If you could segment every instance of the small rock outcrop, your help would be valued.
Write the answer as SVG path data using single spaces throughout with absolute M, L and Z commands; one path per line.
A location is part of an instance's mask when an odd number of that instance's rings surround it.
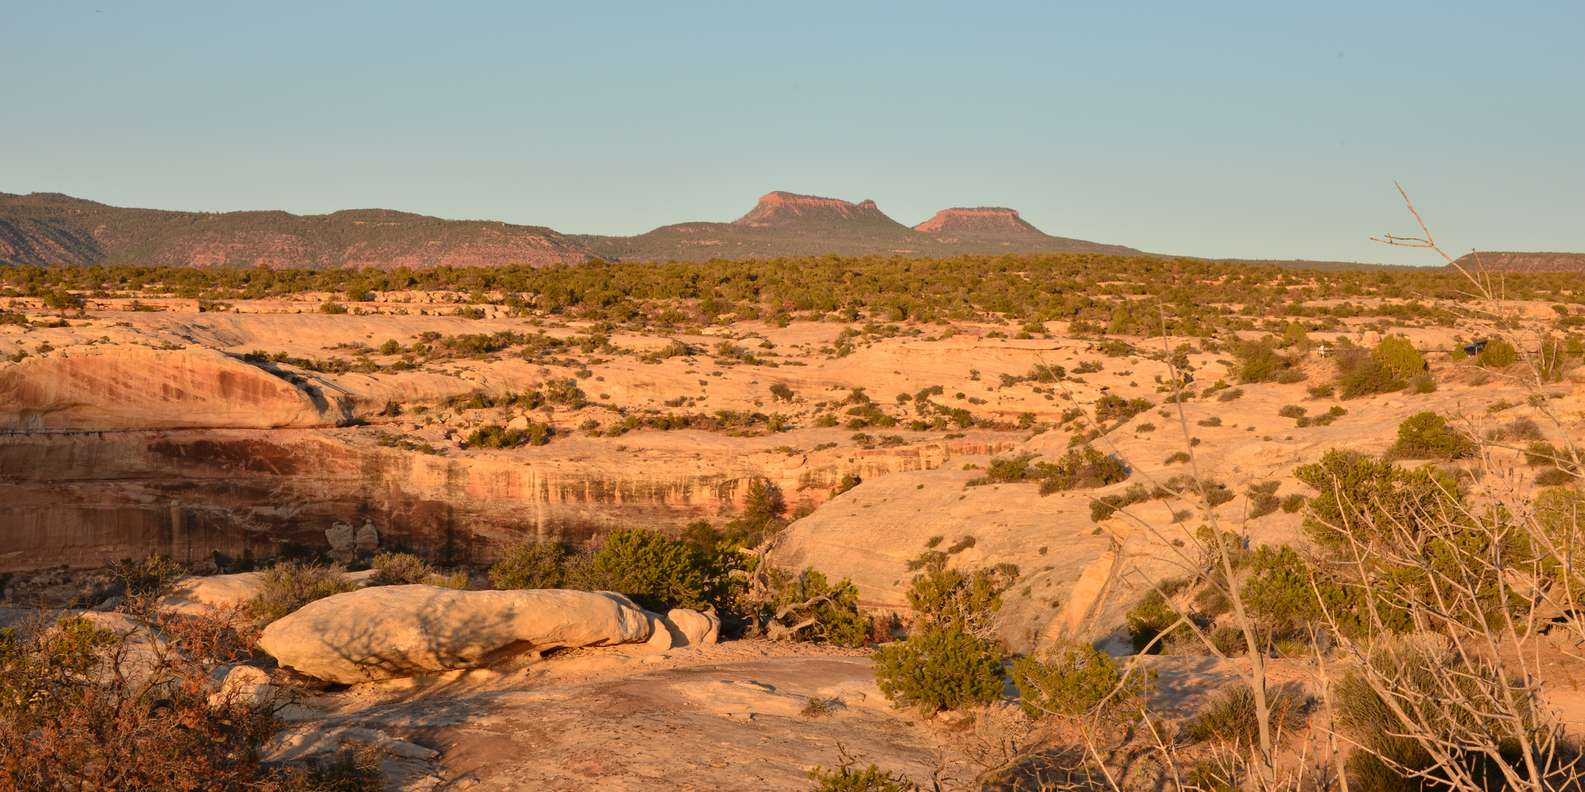
M 344 523 L 337 522 L 325 531 L 326 540 L 330 546 L 330 556 L 340 562 L 346 563 L 356 559 L 372 556 L 379 547 L 379 532 L 372 523 L 367 521 L 357 527 Z
M 226 609 L 242 606 L 257 596 L 263 587 L 263 575 L 259 572 L 246 572 L 233 574 L 186 577 L 175 582 L 168 593 L 159 601 L 158 606 L 162 611 L 187 615 L 199 615 L 211 609 Z
M 675 629 L 673 646 L 694 646 L 714 644 L 718 642 L 721 622 L 719 617 L 714 614 L 701 612 L 696 610 L 679 608 L 670 610 L 665 617 L 667 623 Z M 682 640 L 678 641 L 678 635 Z
M 222 706 L 228 704 L 240 705 L 253 709 L 269 708 L 286 700 L 286 694 L 272 683 L 267 673 L 257 667 L 246 665 L 239 665 L 229 668 L 221 678 L 218 687 L 209 697 L 211 706 Z
M 464 591 L 424 585 L 375 586 L 318 600 L 266 627 L 258 644 L 284 666 L 326 681 L 345 684 L 479 666 L 517 652 L 647 642 L 653 628 L 644 611 L 621 595 L 562 590 Z

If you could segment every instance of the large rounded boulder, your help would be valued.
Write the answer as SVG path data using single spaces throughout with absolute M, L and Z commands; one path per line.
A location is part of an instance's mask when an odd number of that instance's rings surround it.
M 621 595 L 562 590 L 463 591 L 425 585 L 373 587 L 334 595 L 311 603 L 266 627 L 258 644 L 284 667 L 330 682 L 346 684 L 486 665 L 497 659 L 524 651 L 644 642 L 650 638 L 652 626 L 644 611 Z

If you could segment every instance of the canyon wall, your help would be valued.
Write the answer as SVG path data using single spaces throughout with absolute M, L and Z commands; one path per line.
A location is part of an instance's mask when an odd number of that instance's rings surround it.
M 89 566 L 155 552 L 194 562 L 212 555 L 269 557 L 298 546 L 319 549 L 325 546 L 325 530 L 338 523 L 375 525 L 386 547 L 405 547 L 454 561 L 485 559 L 501 543 L 532 536 L 578 541 L 617 527 L 640 526 L 676 529 L 698 518 L 728 518 L 739 510 L 751 481 L 764 478 L 779 487 L 791 511 L 825 502 L 845 474 L 875 478 L 893 472 L 936 468 L 953 456 L 988 452 L 1000 446 L 992 441 L 966 439 L 891 449 L 834 449 L 791 456 L 747 443 L 736 453 L 704 455 L 681 450 L 696 431 L 633 439 L 619 454 L 580 437 L 521 451 L 481 451 L 439 456 L 383 447 L 358 428 L 312 429 L 202 429 L 91 431 L 12 434 L 0 441 L 0 572 L 56 565 Z

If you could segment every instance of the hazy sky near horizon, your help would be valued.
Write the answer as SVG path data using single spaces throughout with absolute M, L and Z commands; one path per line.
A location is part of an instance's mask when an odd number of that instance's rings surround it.
M 370 3 L 0 2 L 6 45 L 0 52 L 0 192 L 58 191 L 124 206 L 212 210 L 279 208 L 306 214 L 374 205 L 455 218 L 492 218 L 580 233 L 632 234 L 682 219 L 733 220 L 772 188 L 876 202 L 894 219 L 913 225 L 944 206 L 1010 205 L 1047 233 L 1189 255 L 1434 263 L 1425 252 L 1382 249 L 1368 235 L 1414 228 L 1392 186 L 1401 179 L 1449 249 L 1585 250 L 1585 2 L 1076 3 L 796 2 Z

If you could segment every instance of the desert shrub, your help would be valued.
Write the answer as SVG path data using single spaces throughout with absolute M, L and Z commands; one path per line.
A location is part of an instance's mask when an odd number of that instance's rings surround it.
M 1021 707 L 1031 716 L 1056 715 L 1075 717 L 1095 713 L 1104 703 L 1110 713 L 1138 712 L 1137 705 L 1147 686 L 1144 676 L 1137 676 L 1123 689 L 1118 689 L 1123 682 L 1122 670 L 1111 656 L 1089 645 L 1079 644 L 1061 644 L 1047 650 L 1038 657 L 1020 657 L 1011 665 L 1011 676 L 1020 694 Z
M 1297 405 L 1286 405 L 1278 410 L 1278 416 L 1293 419 L 1298 419 L 1303 417 L 1307 411 L 1307 408 Z
M 1230 402 L 1239 399 L 1244 395 L 1244 391 L 1240 388 L 1235 387 L 1220 392 L 1217 396 L 1218 402 Z
M 56 289 L 41 294 L 41 301 L 44 306 L 51 309 L 64 312 L 66 310 L 82 310 L 87 303 L 82 296 L 62 289 Z
M 332 301 L 328 301 L 320 305 L 319 309 L 320 313 L 338 315 L 347 313 L 347 308 L 340 303 Z
M 1044 463 L 1039 467 L 1042 494 L 1058 491 L 1105 486 L 1125 480 L 1129 474 L 1128 467 L 1114 456 L 1104 454 L 1088 444 L 1069 449 L 1056 463 Z
M 341 749 L 310 759 L 301 767 L 283 769 L 271 780 L 284 790 L 302 790 L 306 792 L 382 792 L 385 786 L 381 768 L 383 753 L 376 745 L 344 745 Z
M 1025 481 L 1037 477 L 1034 454 L 1023 454 L 1013 457 L 994 457 L 987 466 L 985 475 L 971 480 L 967 484 L 973 486 L 994 483 L 1008 483 Z
M 117 633 L 98 627 L 83 617 L 63 617 L 52 625 L 43 623 L 0 629 L 0 716 L 0 721 L 14 725 L 25 732 L 52 718 L 60 716 L 73 706 L 74 681 L 87 679 L 101 666 L 106 651 L 119 644 Z M 5 733 L 9 739 L 23 738 L 25 734 Z
M 837 768 L 814 767 L 808 771 L 808 778 L 814 783 L 809 792 L 917 792 L 919 787 L 900 774 L 889 772 L 872 763 L 861 769 L 854 763 L 846 762 Z
M 544 542 L 526 541 L 511 545 L 503 549 L 488 571 L 488 578 L 495 589 L 544 589 L 561 588 L 569 584 L 565 567 L 567 553 L 562 543 L 551 541 Z
M 1279 344 L 1283 347 L 1296 347 L 1302 350 L 1309 347 L 1310 341 L 1306 327 L 1298 322 L 1289 322 L 1284 328 Z
M 510 449 L 527 445 L 538 446 L 547 444 L 555 431 L 547 424 L 529 421 L 527 428 L 515 428 L 509 429 L 497 424 L 490 424 L 479 427 L 467 436 L 463 443 L 470 448 Z
M 1180 734 L 1190 742 L 1213 742 L 1240 752 L 1253 751 L 1259 744 L 1259 720 L 1254 693 L 1248 685 L 1238 684 L 1211 698 L 1196 715 L 1185 723 Z M 1289 686 L 1268 688 L 1266 693 L 1269 728 L 1275 741 L 1303 727 L 1311 702 L 1298 688 Z
M 754 632 L 774 640 L 792 640 L 855 647 L 865 644 L 869 633 L 869 622 L 859 609 L 857 588 L 846 578 L 832 584 L 823 573 L 810 569 L 794 574 L 778 569 L 769 569 L 764 592 L 739 606 L 748 613 Z
M 285 560 L 262 571 L 261 590 L 248 605 L 248 612 L 261 623 L 275 621 L 316 600 L 356 589 L 357 584 L 346 579 L 341 567 Z
M 1538 486 L 1548 487 L 1568 484 L 1576 479 L 1577 475 L 1569 470 L 1561 467 L 1557 467 L 1541 471 L 1536 475 L 1535 482 Z
M 1199 490 L 1208 507 L 1214 508 L 1234 499 L 1235 495 L 1225 484 L 1211 480 L 1202 480 L 1199 484 Z
M 375 572 L 373 585 L 396 585 L 424 583 L 434 571 L 427 562 L 415 555 L 407 553 L 382 552 L 375 555 L 371 565 Z
M 1015 457 L 993 459 L 986 469 L 986 475 L 970 480 L 967 486 L 1028 481 L 1039 481 L 1041 494 L 1074 489 L 1099 487 L 1122 481 L 1130 474 L 1127 467 L 1117 458 L 1103 453 L 1086 444 L 1070 448 L 1057 462 L 1034 462 L 1034 454 L 1026 454 Z
M 1526 464 L 1533 467 L 1539 467 L 1543 466 L 1556 467 L 1571 471 L 1574 467 L 1573 456 L 1568 450 L 1560 448 L 1552 443 L 1542 440 L 1536 440 L 1527 444 L 1524 452 Z
M 1346 530 L 1368 546 L 1376 541 L 1385 526 L 1413 526 L 1454 513 L 1463 494 L 1457 482 L 1445 473 L 1431 466 L 1408 470 L 1381 459 L 1348 450 L 1327 451 L 1319 462 L 1295 468 L 1294 474 L 1301 482 L 1315 489 L 1318 494 L 1310 500 L 1304 528 L 1313 540 L 1326 547 L 1340 547 L 1348 542 L 1342 532 Z
M 1497 759 L 1466 743 L 1459 736 L 1488 730 L 1499 744 L 1515 734 L 1514 725 L 1494 719 L 1481 723 L 1476 709 L 1439 706 L 1449 699 L 1473 702 L 1482 700 L 1476 689 L 1482 682 L 1463 674 L 1453 676 L 1455 689 L 1447 689 L 1448 676 L 1435 671 L 1444 662 L 1439 649 L 1406 640 L 1383 645 L 1366 659 L 1379 677 L 1379 684 L 1391 689 L 1396 707 L 1410 717 L 1406 724 L 1362 670 L 1349 673 L 1334 689 L 1338 725 L 1346 737 L 1357 746 L 1345 766 L 1352 788 L 1409 792 L 1454 786 L 1449 774 L 1412 734 L 1421 730 L 1428 739 L 1445 743 L 1443 748 L 1466 776 L 1475 779 L 1476 788 L 1501 788 Z
M 220 792 L 314 790 L 312 786 L 289 784 L 260 764 L 261 747 L 277 726 L 269 711 L 224 696 L 211 699 L 213 671 L 247 657 L 233 622 L 207 618 L 153 621 L 135 615 L 131 634 L 104 629 L 79 616 L 0 630 L 0 788 L 25 792 L 63 789 L 156 792 L 167 790 L 216 790 Z M 153 644 L 156 635 L 167 651 L 144 655 L 132 647 Z
M 1268 636 L 1286 634 L 1321 617 L 1321 608 L 1304 561 L 1291 546 L 1284 545 L 1261 545 L 1251 554 L 1247 563 L 1247 575 L 1242 584 L 1241 593 L 1247 613 L 1261 632 Z
M 157 554 L 151 554 L 137 561 L 127 559 L 111 564 L 109 571 L 120 585 L 123 592 L 132 597 L 158 597 L 167 592 L 173 583 L 185 574 L 185 568 L 176 561 Z
M 1337 386 L 1340 398 L 1349 399 L 1402 390 L 1409 384 L 1391 368 L 1381 362 L 1376 356 L 1356 347 L 1348 347 L 1339 350 L 1335 357 L 1338 374 Z
M 381 552 L 375 555 L 371 565 L 376 573 L 371 585 L 388 585 L 425 584 L 459 589 L 467 587 L 467 573 L 458 573 L 449 575 L 440 573 L 427 562 L 415 555 L 408 553 Z
M 1372 351 L 1371 356 L 1398 379 L 1408 380 L 1424 373 L 1427 367 L 1425 359 L 1406 337 L 1401 335 L 1390 335 L 1381 339 Z
M 1152 491 L 1141 484 L 1130 485 L 1124 492 L 1099 497 L 1090 502 L 1090 520 L 1098 523 L 1110 518 L 1119 510 L 1135 504 L 1144 502 L 1151 499 L 1155 495 Z
M 1442 416 L 1430 411 L 1423 411 L 1407 418 L 1398 426 L 1396 442 L 1389 452 L 1392 457 L 1411 459 L 1431 459 L 1452 460 L 1473 455 L 1476 449 L 1474 441 L 1465 433 L 1450 425 Z
M 1010 564 L 1000 564 L 992 567 L 965 571 L 947 567 L 946 560 L 950 553 L 928 552 L 923 557 L 922 572 L 913 578 L 906 596 L 910 607 L 923 624 L 942 627 L 955 626 L 981 638 L 991 638 L 994 632 L 993 618 L 1002 606 L 1001 595 L 1017 581 L 1018 568 Z
M 1114 394 L 1106 394 L 1096 401 L 1094 408 L 1094 416 L 1097 423 L 1123 422 L 1151 408 L 1153 404 L 1147 400 L 1138 398 L 1132 399 L 1125 399 Z
M 791 388 L 784 383 L 777 382 L 769 386 L 769 391 L 775 399 L 786 402 L 794 399 L 795 395 Z
M 1554 336 L 1549 335 L 1541 339 L 1537 355 L 1534 360 L 1537 375 L 1542 382 L 1556 382 L 1561 380 L 1566 369 L 1569 357 L 1569 353 L 1565 342 Z
M 828 717 L 836 712 L 842 705 L 841 699 L 834 697 L 824 697 L 814 696 L 809 698 L 800 713 L 802 717 L 813 719 Z
M 1340 562 L 1325 565 L 1346 597 L 1328 610 L 1346 615 L 1368 612 L 1372 620 L 1359 626 L 1401 631 L 1413 627 L 1409 605 L 1439 596 L 1433 588 L 1439 580 L 1457 580 L 1466 596 L 1441 609 L 1441 616 L 1476 625 L 1513 615 L 1523 602 L 1509 594 L 1501 564 L 1469 564 L 1467 558 L 1533 559 L 1535 552 L 1527 535 L 1520 531 L 1491 529 L 1490 520 L 1507 521 L 1500 513 L 1478 520 L 1466 505 L 1457 479 L 1432 465 L 1406 470 L 1391 463 L 1351 452 L 1331 451 L 1318 464 L 1299 467 L 1294 473 L 1302 482 L 1318 489 L 1302 527 L 1316 543 L 1322 557 Z M 1415 552 L 1403 553 L 1405 537 L 1415 537 Z M 1353 600 L 1369 595 L 1370 602 Z M 1323 600 L 1333 598 L 1323 590 Z
M 1544 435 L 1539 425 L 1532 419 L 1525 417 L 1515 419 L 1505 425 L 1489 431 L 1487 436 L 1489 440 L 1496 442 L 1523 440 L 1535 441 L 1544 439 Z
M 633 528 L 609 534 L 593 556 L 592 570 L 602 584 L 629 597 L 647 609 L 661 611 L 677 607 L 707 608 L 719 574 L 715 560 L 690 543 L 670 538 L 652 530 Z
M 1191 459 L 1190 454 L 1186 451 L 1177 451 L 1167 456 L 1162 464 L 1169 465 L 1183 463 L 1188 463 Z
M 1293 493 L 1281 499 L 1281 509 L 1286 513 L 1290 514 L 1297 513 L 1307 503 L 1307 498 L 1301 494 L 1297 493 Z
M 934 626 L 912 633 L 906 640 L 881 647 L 874 655 L 876 681 L 881 691 L 895 706 L 915 708 L 926 714 L 994 701 L 1000 697 L 1003 687 L 1002 652 L 994 643 L 975 637 L 957 626 Z
M 1281 500 L 1275 494 L 1281 483 L 1274 481 L 1269 481 L 1250 485 L 1246 492 L 1250 502 L 1248 516 L 1252 518 L 1258 518 L 1275 512 L 1281 506 Z
M 849 472 L 843 475 L 834 489 L 833 496 L 847 492 L 862 483 L 862 479 L 858 474 Z
M 1511 342 L 1501 338 L 1493 338 L 1488 341 L 1475 360 L 1480 367 L 1491 369 L 1500 369 L 1513 365 L 1518 359 L 1518 352 Z
M 1557 550 L 1556 555 L 1570 558 L 1580 556 L 1581 549 L 1585 549 L 1585 534 L 1581 534 L 1585 526 L 1585 493 L 1573 486 L 1553 486 L 1539 491 L 1533 502 L 1536 525 L 1541 533 Z
M 753 478 L 746 488 L 743 507 L 738 518 L 754 525 L 760 526 L 777 519 L 786 509 L 785 501 L 779 488 L 772 482 L 763 478 Z
M 1151 647 L 1153 653 L 1159 652 L 1162 644 L 1176 636 L 1169 634 L 1171 630 L 1185 630 L 1183 626 L 1173 627 L 1179 622 L 1180 614 L 1168 602 L 1165 596 L 1159 590 L 1151 590 L 1125 614 L 1125 624 L 1135 651 L 1145 651 L 1146 647 Z
M 1266 339 L 1259 341 L 1240 341 L 1232 351 L 1238 362 L 1234 374 L 1241 383 L 1258 383 L 1275 381 L 1295 365 L 1293 360 L 1277 352 L 1270 339 Z
M 1231 624 L 1226 624 L 1213 627 L 1206 636 L 1206 640 L 1218 651 L 1230 657 L 1241 656 L 1247 654 L 1248 646 L 1243 630 Z

